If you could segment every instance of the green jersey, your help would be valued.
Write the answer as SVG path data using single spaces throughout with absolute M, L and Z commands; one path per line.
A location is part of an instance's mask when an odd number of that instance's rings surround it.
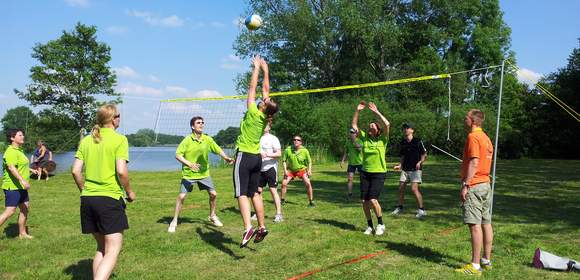
M 282 161 L 287 163 L 287 167 L 290 171 L 294 172 L 302 170 L 307 169 L 311 161 L 310 153 L 305 147 L 301 147 L 299 150 L 295 150 L 292 146 L 288 146 L 285 150 L 283 154 Z
M 372 137 L 368 135 L 362 130 L 359 137 L 363 144 L 363 164 L 363 171 L 371 173 L 383 173 L 387 171 L 386 153 L 387 149 L 388 141 L 388 137 L 383 135 L 382 134 L 376 137 Z
M 348 164 L 351 165 L 362 165 L 363 160 L 362 158 L 363 154 L 362 153 L 362 149 L 363 143 L 360 138 L 356 138 L 355 140 L 356 146 L 355 146 L 352 141 L 348 141 L 345 147 L 346 149 L 348 160 Z M 359 147 L 358 149 L 355 147 L 357 146 Z
M 11 145 L 9 145 L 5 151 L 3 157 L 3 178 L 2 189 L 7 190 L 20 190 L 25 188 L 20 184 L 18 179 L 12 175 L 12 173 L 8 170 L 8 166 L 13 166 L 17 169 L 19 174 L 24 180 L 28 181 L 30 176 L 29 165 L 29 160 L 23 152 L 23 148 L 16 148 Z
M 220 154 L 222 150 L 213 139 L 213 138 L 205 134 L 201 135 L 200 139 L 197 139 L 195 132 L 182 140 L 176 151 L 176 155 L 180 155 L 190 162 L 199 164 L 199 171 L 194 171 L 186 165 L 182 165 L 182 178 L 187 179 L 201 179 L 210 176 L 209 168 L 210 164 L 208 156 L 210 151 L 215 154 Z
M 259 143 L 264 129 L 266 125 L 266 115 L 258 109 L 257 105 L 254 103 L 249 106 L 242 120 L 240 126 L 240 135 L 237 137 L 236 144 L 238 151 L 254 154 L 260 154 L 260 147 Z
M 75 155 L 76 158 L 84 162 L 85 170 L 85 184 L 81 196 L 107 196 L 115 199 L 119 199 L 124 196 L 124 191 L 118 180 L 116 170 L 116 160 L 122 160 L 129 161 L 128 142 L 126 137 L 117 133 L 112 128 L 100 128 L 101 139 L 100 143 L 95 143 L 90 135 L 83 138 Z

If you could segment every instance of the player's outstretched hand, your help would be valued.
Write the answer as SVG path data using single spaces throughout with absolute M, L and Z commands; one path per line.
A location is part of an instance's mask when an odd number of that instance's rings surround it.
M 378 112 L 378 108 L 377 107 L 373 102 L 369 102 L 368 107 L 372 112 L 376 113 Z
M 365 107 L 365 101 L 361 101 L 358 105 L 357 107 L 357 111 L 362 111 Z

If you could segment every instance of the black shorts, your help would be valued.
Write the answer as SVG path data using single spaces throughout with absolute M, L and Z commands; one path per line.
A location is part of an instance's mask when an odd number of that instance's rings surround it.
M 102 196 L 81 196 L 81 204 L 80 208 L 82 233 L 86 234 L 93 233 L 109 234 L 122 232 L 129 228 L 128 221 L 125 211 L 126 206 L 123 199 L 116 200 L 110 197 Z
M 350 165 L 350 163 L 347 167 L 347 173 L 354 173 L 358 170 L 359 173 L 362 172 L 362 165 Z
M 241 196 L 253 197 L 257 191 L 260 177 L 260 173 L 262 161 L 260 154 L 253 154 L 242 152 L 237 152 L 236 156 L 235 165 L 233 171 L 234 195 L 235 199 Z
M 271 166 L 271 168 L 265 171 L 261 172 L 259 184 L 259 187 L 263 188 L 263 187 L 267 185 L 271 188 L 277 188 L 278 184 L 277 179 L 277 173 L 275 168 Z
M 385 173 L 371 173 L 363 171 L 360 174 L 361 199 L 364 200 L 379 199 L 380 194 L 384 186 L 385 177 Z
M 19 190 L 3 190 L 5 195 L 5 207 L 17 207 L 21 204 L 29 201 L 29 195 L 27 190 L 21 189 L 17 189 Z

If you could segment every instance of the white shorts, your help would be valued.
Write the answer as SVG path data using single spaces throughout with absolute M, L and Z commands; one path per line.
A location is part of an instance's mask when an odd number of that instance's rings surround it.
M 422 172 L 421 170 L 418 170 L 414 171 L 401 171 L 400 182 L 404 182 L 409 183 L 407 182 L 416 183 L 422 184 Z

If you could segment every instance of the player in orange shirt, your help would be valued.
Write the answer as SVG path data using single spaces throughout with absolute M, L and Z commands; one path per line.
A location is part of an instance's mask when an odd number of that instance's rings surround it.
M 464 126 L 469 133 L 465 144 L 461 171 L 462 189 L 461 187 L 460 197 L 463 204 L 463 217 L 464 223 L 468 225 L 471 233 L 472 254 L 472 258 L 471 262 L 456 270 L 460 273 L 481 275 L 483 269 L 491 269 L 491 253 L 493 237 L 493 231 L 491 223 L 491 201 L 492 193 L 490 185 L 490 170 L 493 154 L 493 146 L 489 138 L 482 129 L 482 125 L 485 118 L 483 112 L 477 109 L 473 109 L 469 111 L 464 119 Z M 480 259 L 482 246 L 484 250 L 483 258 Z

